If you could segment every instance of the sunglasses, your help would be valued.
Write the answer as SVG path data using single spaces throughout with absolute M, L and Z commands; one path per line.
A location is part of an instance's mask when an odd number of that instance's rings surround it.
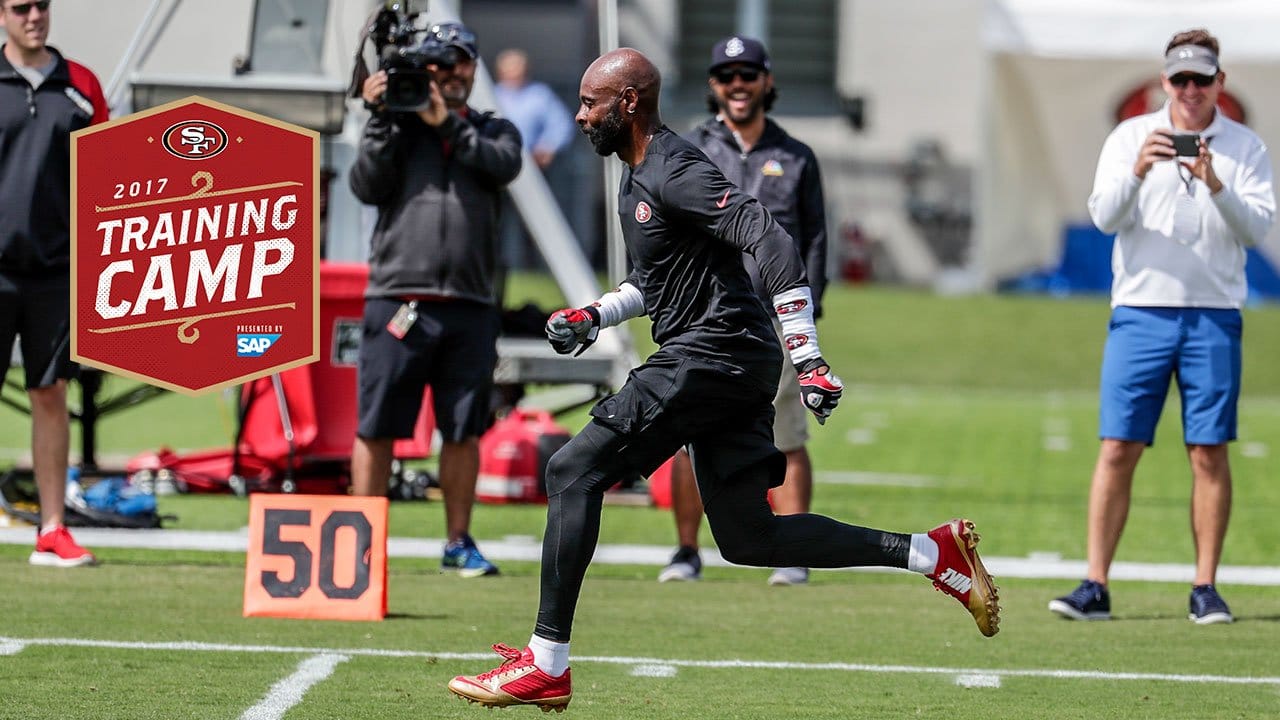
M 28 2 L 12 5 L 7 8 L 8 11 L 20 16 L 24 16 L 30 13 L 33 8 L 37 8 L 42 12 L 47 12 L 51 4 L 51 0 L 38 0 L 34 2 Z
M 1210 86 L 1216 79 L 1216 75 L 1203 75 L 1192 73 L 1181 73 L 1168 78 L 1169 83 L 1176 88 L 1182 88 L 1189 82 L 1193 83 L 1199 88 L 1204 88 Z
M 735 76 L 739 78 L 744 82 L 749 83 L 755 82 L 761 76 L 761 71 L 749 68 L 740 68 L 736 69 L 723 69 L 715 72 L 711 75 L 719 84 L 728 84 L 732 83 Z

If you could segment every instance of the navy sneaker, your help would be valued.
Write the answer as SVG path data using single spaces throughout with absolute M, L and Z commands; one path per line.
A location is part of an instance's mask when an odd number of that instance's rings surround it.
M 1190 612 L 1188 618 L 1197 624 L 1203 625 L 1233 622 L 1233 617 L 1228 606 L 1211 583 L 1206 585 L 1193 586 L 1190 596 Z
M 468 578 L 500 574 L 498 567 L 490 562 L 481 554 L 470 535 L 464 534 L 460 540 L 449 542 L 445 546 L 441 561 L 441 571 L 455 571 L 462 577 Z
M 682 545 L 673 556 L 670 562 L 659 574 L 658 581 L 662 583 L 673 581 L 694 581 L 699 580 L 701 576 L 702 564 L 698 549 Z
M 1050 601 L 1047 608 L 1065 619 L 1076 620 L 1106 620 L 1111 618 L 1109 594 L 1105 586 L 1100 583 L 1086 579 L 1070 594 Z

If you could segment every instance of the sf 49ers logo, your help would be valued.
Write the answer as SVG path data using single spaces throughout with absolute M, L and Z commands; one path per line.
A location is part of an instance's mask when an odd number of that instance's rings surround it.
M 649 205 L 645 201 L 640 201 L 636 206 L 634 215 L 637 222 L 644 224 L 652 217 L 652 211 Z
M 802 299 L 788 302 L 775 306 L 775 313 L 778 315 L 783 315 L 801 311 L 807 306 L 808 302 Z
M 172 125 L 164 131 L 161 140 L 163 146 L 171 155 L 188 160 L 204 160 L 220 154 L 227 146 L 228 134 L 216 124 L 207 121 L 187 120 Z
M 793 350 L 807 344 L 809 339 L 807 335 L 801 334 L 794 334 L 786 336 L 785 343 L 788 349 L 789 350 Z

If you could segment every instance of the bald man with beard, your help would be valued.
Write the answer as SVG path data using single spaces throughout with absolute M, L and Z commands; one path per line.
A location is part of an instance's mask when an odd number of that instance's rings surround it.
M 741 565 L 823 567 L 884 566 L 917 570 L 967 607 L 984 636 L 998 632 L 998 594 L 975 549 L 978 536 L 969 520 L 954 520 L 926 533 L 902 534 L 857 527 L 815 514 L 773 515 L 766 499 L 767 490 L 782 483 L 786 460 L 772 443 L 773 400 L 782 363 L 779 341 L 741 260 L 744 252 L 754 257 L 779 317 L 806 407 L 823 423 L 840 401 L 843 385 L 821 355 L 814 326 L 812 297 L 796 246 L 758 201 L 733 186 L 704 154 L 661 123 L 658 104 L 661 77 L 651 62 L 635 49 L 610 51 L 592 63 L 582 78 L 577 123 L 601 156 L 615 155 L 626 164 L 619 190 L 619 218 L 634 269 L 625 282 L 590 306 L 556 311 L 547 322 L 547 337 L 558 353 L 581 352 L 593 343 L 599 331 L 645 313 L 650 317 L 657 350 L 633 372 L 619 391 L 596 404 L 586 427 L 550 459 L 547 469 L 548 517 L 543 542 L 540 606 L 533 635 L 523 650 L 500 644 L 492 646 L 506 661 L 487 673 L 453 678 L 448 689 L 466 699 L 491 707 L 527 704 L 560 711 L 570 702 L 569 639 L 579 591 L 598 539 L 603 493 L 623 478 L 650 473 L 682 446 L 689 449 L 710 527 L 723 558 Z

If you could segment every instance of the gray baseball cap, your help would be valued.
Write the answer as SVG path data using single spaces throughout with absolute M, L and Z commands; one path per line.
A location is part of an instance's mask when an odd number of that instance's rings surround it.
M 1164 71 L 1165 77 L 1172 77 L 1179 73 L 1188 72 L 1206 76 L 1215 76 L 1219 70 L 1217 55 L 1211 49 L 1198 45 L 1187 44 L 1174 47 L 1166 54 Z

